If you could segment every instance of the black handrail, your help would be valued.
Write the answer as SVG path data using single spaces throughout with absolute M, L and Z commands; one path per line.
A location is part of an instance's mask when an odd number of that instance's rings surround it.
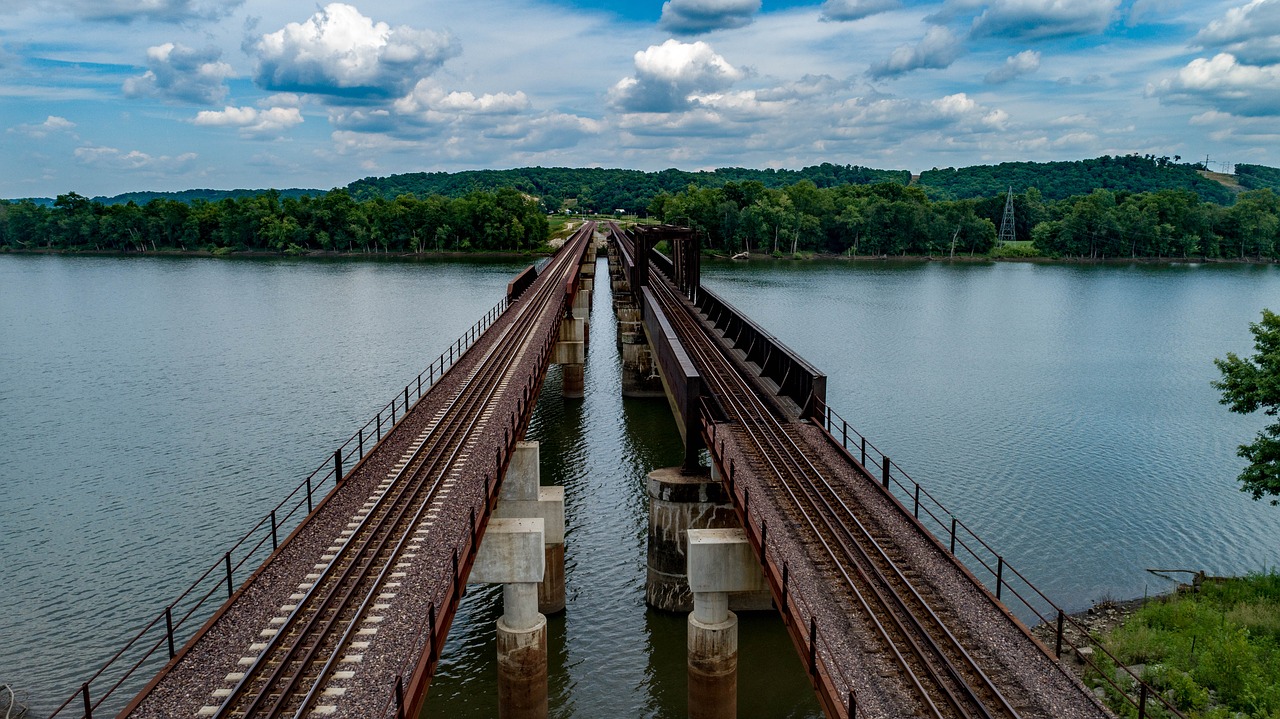
M 852 461 L 860 466 L 865 476 L 883 488 L 905 514 L 909 512 L 939 545 L 965 567 L 984 570 L 981 574 L 971 572 L 971 576 L 985 587 L 996 601 L 1008 603 L 1007 596 L 1011 595 L 1043 624 L 1055 626 L 1055 647 L 1052 655 L 1060 659 L 1064 643 L 1095 671 L 1142 716 L 1146 714 L 1150 702 L 1154 700 L 1175 717 L 1186 717 L 1159 692 L 1153 689 L 1120 661 L 1082 625 L 1009 564 L 1000 553 L 963 522 L 891 459 L 850 425 L 821 398 L 814 398 L 812 420 L 824 429 L 829 441 L 844 450 Z M 1129 676 L 1141 691 L 1136 699 L 1117 683 L 1114 673 L 1102 670 L 1091 652 L 1077 651 L 1086 647 L 1106 655 L 1115 665 Z M 1077 642 L 1063 631 L 1069 625 L 1083 641 Z M 994 591 L 980 577 L 987 572 L 994 581 Z M 960 549 L 968 555 L 969 561 L 961 557 Z

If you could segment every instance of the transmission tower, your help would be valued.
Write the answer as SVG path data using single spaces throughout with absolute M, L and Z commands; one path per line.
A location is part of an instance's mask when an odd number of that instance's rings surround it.
M 1008 192 L 1007 200 L 999 236 L 998 245 L 1000 246 L 1016 240 L 1015 229 L 1014 196 L 1010 185 Z

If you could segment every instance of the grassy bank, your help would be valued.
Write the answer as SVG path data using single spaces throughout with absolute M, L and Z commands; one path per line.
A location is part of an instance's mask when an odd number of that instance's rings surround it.
M 1162 694 L 1191 719 L 1280 719 L 1280 574 L 1274 571 L 1237 578 L 1205 580 L 1195 590 L 1182 592 L 1140 608 L 1123 624 L 1101 637 L 1109 651 Z M 1089 669 L 1084 678 L 1088 686 L 1105 688 L 1108 703 L 1123 718 L 1137 715 L 1097 671 Z M 1102 671 L 1115 673 L 1115 666 L 1104 656 L 1098 657 Z M 1148 706 L 1148 717 L 1159 717 L 1165 714 Z

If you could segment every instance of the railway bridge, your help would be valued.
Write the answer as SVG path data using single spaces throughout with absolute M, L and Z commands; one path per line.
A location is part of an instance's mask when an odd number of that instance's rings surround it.
M 522 440 L 549 364 L 562 364 L 565 397 L 580 397 L 597 247 L 607 246 L 625 395 L 667 397 L 685 444 L 684 464 L 651 474 L 648 603 L 661 610 L 689 612 L 689 714 L 693 717 L 736 717 L 737 611 L 774 611 L 785 624 L 828 717 L 1108 717 L 1109 713 L 1060 662 L 1067 656 L 1090 659 L 1097 647 L 1056 607 L 826 404 L 826 377 L 723 299 L 700 285 L 700 248 L 689 230 L 664 226 L 624 231 L 615 224 L 586 223 L 539 269 L 531 267 L 511 281 L 505 298 L 241 540 L 54 712 L 55 717 L 117 714 L 121 717 L 419 717 L 461 596 L 470 581 L 503 584 L 503 614 L 496 626 L 500 714 L 511 719 L 547 716 L 546 616 L 564 609 L 564 503 L 560 488 L 539 486 L 537 445 Z M 1144 715 L 1150 702 L 1177 713 L 1142 683 L 1112 682 Z M 1053 647 L 1036 640 L 1018 615 L 1056 624 Z M 152 678 L 125 704 L 123 697 L 144 673 Z

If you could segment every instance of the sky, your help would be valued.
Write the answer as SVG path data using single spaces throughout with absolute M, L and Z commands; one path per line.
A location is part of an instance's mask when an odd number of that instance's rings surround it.
M 1026 160 L 1064 160 L 1133 153 L 1209 161 L 1215 171 L 1237 162 L 1280 165 L 1280 0 L 346 0 L 6 0 L 0 19 L 0 197 L 49 197 L 72 191 L 91 196 L 146 190 L 337 187 L 360 178 L 411 172 L 542 166 L 709 169 L 718 167 L 797 168 L 826 162 L 911 171 Z

